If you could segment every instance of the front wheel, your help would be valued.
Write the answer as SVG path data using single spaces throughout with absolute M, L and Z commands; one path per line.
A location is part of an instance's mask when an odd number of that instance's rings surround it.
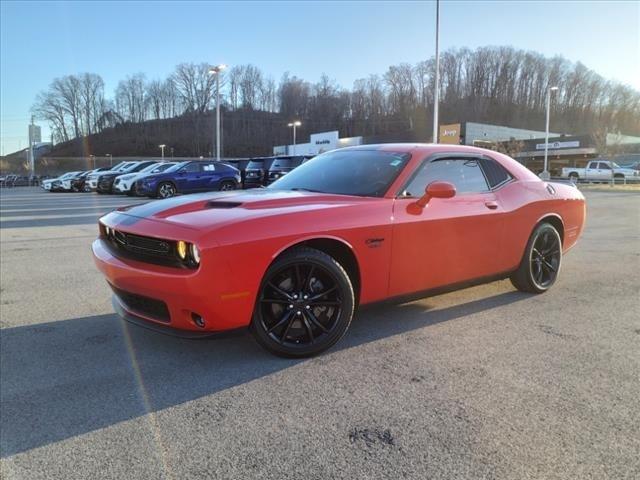
M 331 347 L 342 337 L 348 328 L 354 313 L 355 297 L 350 278 L 344 269 L 335 259 L 323 252 L 309 248 L 296 248 L 278 258 L 267 271 L 263 279 L 255 307 L 251 328 L 254 336 L 260 345 L 272 353 L 286 357 L 307 357 L 315 355 Z
M 156 196 L 159 198 L 167 198 L 175 196 L 177 192 L 176 187 L 170 182 L 163 182 L 158 186 Z
M 520 291 L 532 293 L 545 293 L 555 282 L 560 270 L 562 258 L 562 245 L 561 238 L 557 230 L 550 223 L 541 223 L 535 229 L 528 242 L 519 268 L 510 278 L 513 285 Z

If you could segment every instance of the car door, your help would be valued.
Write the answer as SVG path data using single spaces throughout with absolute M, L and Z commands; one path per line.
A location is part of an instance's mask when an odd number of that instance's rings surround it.
M 191 162 L 184 166 L 176 175 L 175 180 L 178 190 L 182 193 L 191 193 L 199 191 L 199 183 L 202 179 L 200 174 L 201 170 L 199 162 Z
M 210 191 L 219 189 L 220 172 L 220 168 L 213 162 L 205 162 L 201 164 L 201 180 L 200 189 L 203 191 Z
M 450 155 L 426 160 L 418 169 L 394 204 L 392 254 L 390 278 L 390 296 L 397 296 L 424 291 L 496 274 L 498 269 L 495 260 L 499 253 L 503 234 L 504 214 L 497 197 L 490 189 L 478 158 L 472 156 Z M 427 185 L 435 181 L 448 181 L 456 186 L 456 196 L 446 199 L 432 198 L 424 209 L 415 208 L 415 201 L 423 195 Z

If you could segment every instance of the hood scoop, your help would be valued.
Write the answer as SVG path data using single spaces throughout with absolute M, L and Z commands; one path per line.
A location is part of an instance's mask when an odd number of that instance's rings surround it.
M 242 205 L 242 202 L 222 201 L 218 201 L 215 200 L 207 202 L 204 206 L 204 208 L 209 209 L 229 209 L 237 207 Z

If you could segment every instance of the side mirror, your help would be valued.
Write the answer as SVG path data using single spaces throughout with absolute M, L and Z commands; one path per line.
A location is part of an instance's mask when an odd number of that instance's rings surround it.
M 431 198 L 450 198 L 456 195 L 456 190 L 455 186 L 451 183 L 443 181 L 434 181 L 429 184 L 425 189 L 425 193 L 416 203 L 419 207 L 423 208 L 427 205 Z

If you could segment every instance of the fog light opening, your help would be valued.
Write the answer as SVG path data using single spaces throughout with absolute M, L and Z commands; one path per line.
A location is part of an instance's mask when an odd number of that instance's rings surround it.
M 191 316 L 193 323 L 200 328 L 204 328 L 205 326 L 205 322 L 203 318 L 198 314 L 192 311 Z

